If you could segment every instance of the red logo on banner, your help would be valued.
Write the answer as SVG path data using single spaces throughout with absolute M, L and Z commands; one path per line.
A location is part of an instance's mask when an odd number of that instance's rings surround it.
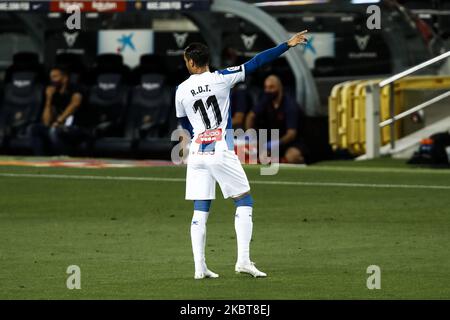
M 79 7 L 81 11 L 86 11 L 86 6 L 87 2 L 81 1 L 52 1 L 50 4 L 50 11 L 53 12 L 66 12 L 67 8 L 73 5 L 75 5 Z
M 79 7 L 81 12 L 122 12 L 126 11 L 126 1 L 110 1 L 106 0 L 88 1 L 69 1 L 63 0 L 61 1 L 52 1 L 50 4 L 50 10 L 53 12 L 65 12 L 69 6 L 75 5 Z

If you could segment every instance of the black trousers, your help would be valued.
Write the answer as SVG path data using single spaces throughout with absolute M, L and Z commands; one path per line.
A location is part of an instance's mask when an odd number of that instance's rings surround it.
M 32 147 L 34 155 L 40 156 L 47 155 L 72 155 L 75 151 L 78 145 L 85 141 L 89 136 L 87 132 L 82 128 L 75 126 L 69 126 L 49 127 L 41 123 L 30 125 L 29 131 L 32 141 Z

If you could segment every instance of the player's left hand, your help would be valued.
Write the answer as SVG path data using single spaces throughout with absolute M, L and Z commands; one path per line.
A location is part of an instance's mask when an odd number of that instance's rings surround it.
M 305 44 L 307 43 L 307 39 L 306 35 L 308 31 L 309 30 L 305 30 L 298 33 L 297 33 L 293 36 L 287 41 L 287 45 L 290 47 L 294 47 L 298 45 L 299 44 Z

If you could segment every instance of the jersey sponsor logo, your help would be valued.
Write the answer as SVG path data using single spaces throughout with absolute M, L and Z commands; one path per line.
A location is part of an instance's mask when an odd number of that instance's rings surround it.
M 208 130 L 198 135 L 198 136 L 195 142 L 199 144 L 210 144 L 210 143 L 222 140 L 222 129 L 220 128 L 212 130 Z
M 220 70 L 219 73 L 223 74 L 221 75 L 226 75 L 236 73 L 241 71 L 242 70 L 242 66 L 237 66 L 233 67 L 230 67 L 223 70 Z
M 230 67 L 225 70 L 227 70 L 232 72 L 235 71 L 239 71 L 241 70 L 241 66 L 236 66 L 234 67 Z

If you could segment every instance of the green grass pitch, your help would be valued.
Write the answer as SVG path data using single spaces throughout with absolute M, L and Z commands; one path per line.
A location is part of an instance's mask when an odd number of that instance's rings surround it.
M 346 163 L 334 162 L 302 168 L 283 167 L 276 176 L 260 176 L 258 166 L 246 167 L 255 201 L 252 258 L 260 269 L 268 273 L 268 278 L 258 279 L 234 273 L 236 249 L 234 226 L 234 206 L 231 200 L 223 200 L 219 188 L 208 220 L 207 259 L 209 268 L 221 275 L 219 279 L 194 280 L 189 230 L 193 203 L 184 200 L 185 167 L 170 167 L 99 169 L 0 167 L 0 299 L 450 299 L 450 171 L 407 168 L 401 161 L 385 160 L 370 162 Z M 81 269 L 81 290 L 66 289 L 66 270 L 69 265 L 78 265 Z M 381 269 L 381 290 L 368 290 L 366 285 L 368 265 L 378 265 Z M 152 180 L 139 180 L 132 177 L 156 178 Z M 85 180 L 81 176 L 91 176 Z

